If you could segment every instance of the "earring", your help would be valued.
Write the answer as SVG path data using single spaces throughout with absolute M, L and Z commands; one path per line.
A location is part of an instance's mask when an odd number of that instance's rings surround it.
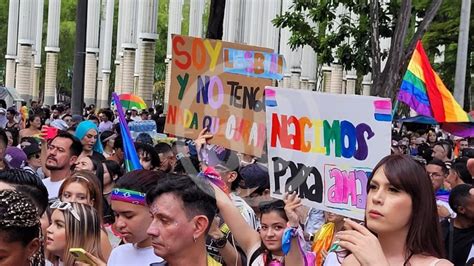
M 196 238 L 193 234 L 193 240 L 195 244 L 196 242 Z

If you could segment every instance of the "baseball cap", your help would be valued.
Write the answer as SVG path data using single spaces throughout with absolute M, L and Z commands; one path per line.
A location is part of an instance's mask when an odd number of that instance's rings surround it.
M 221 169 L 227 171 L 238 171 L 240 164 L 240 159 L 234 151 L 215 145 L 208 151 L 208 158 L 207 162 L 208 166 L 214 167 L 217 170 Z
M 258 190 L 259 191 L 263 191 L 270 188 L 268 169 L 264 166 L 258 163 L 254 163 L 248 165 L 241 168 L 239 172 L 242 178 L 242 180 L 239 185 L 241 189 L 239 194 L 242 198 L 250 195 Z
M 31 157 L 30 156 L 41 152 L 41 149 L 39 143 L 33 138 L 26 138 L 21 144 L 23 151 L 26 155 L 27 157 Z
M 6 114 L 6 110 L 4 108 L 0 108 L 0 114 Z
M 67 130 L 68 128 L 68 126 L 66 122 L 61 119 L 57 119 L 53 120 L 50 124 L 50 126 L 54 127 L 60 130 Z
M 79 123 L 83 121 L 83 117 L 81 115 L 75 114 L 73 115 L 72 116 L 72 121 L 76 123 Z
M 139 111 L 137 107 L 136 108 L 135 106 L 130 109 L 138 112 Z
M 26 163 L 27 159 L 26 155 L 20 148 L 11 146 L 6 149 L 5 156 L 5 160 L 9 167 L 15 169 L 20 169 L 24 167 Z

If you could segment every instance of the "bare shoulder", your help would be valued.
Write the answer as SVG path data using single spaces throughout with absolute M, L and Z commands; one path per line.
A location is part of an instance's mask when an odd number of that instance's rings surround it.
M 347 256 L 343 261 L 341 265 L 344 266 L 359 266 L 360 264 L 359 262 L 353 254 L 351 254 Z
M 440 266 L 448 266 L 453 265 L 450 261 L 445 259 L 441 259 L 431 256 L 422 256 L 419 255 L 414 258 L 416 261 L 414 259 L 414 265 L 420 264 L 418 265 Z
M 443 259 L 438 260 L 435 264 L 432 265 L 439 266 L 450 266 L 454 264 L 449 261 L 450 260 Z

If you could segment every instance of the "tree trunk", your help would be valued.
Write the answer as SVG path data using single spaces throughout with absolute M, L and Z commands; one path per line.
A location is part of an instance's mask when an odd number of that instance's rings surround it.
M 211 0 L 210 11 L 206 36 L 206 38 L 214 39 L 218 39 L 221 40 L 223 35 L 223 23 L 224 17 L 226 0 Z
M 380 87 L 381 79 L 380 80 L 381 68 L 380 43 L 379 38 L 380 40 L 379 31 L 379 0 L 371 0 L 370 5 L 370 14 L 371 36 L 371 40 L 372 66 L 372 73 L 373 85 L 371 90 Z M 370 94 L 374 95 L 372 92 L 372 90 Z
M 402 62 L 404 54 L 403 48 L 411 16 L 412 0 L 402 0 L 401 7 L 397 17 L 397 21 L 394 33 L 392 37 L 389 56 L 385 67 L 382 73 L 379 77 L 379 80 L 373 82 L 378 86 L 373 86 L 371 90 L 371 94 L 383 97 L 391 97 L 394 93 L 392 88 L 396 86 L 397 82 L 401 79 L 399 71 L 399 67 Z

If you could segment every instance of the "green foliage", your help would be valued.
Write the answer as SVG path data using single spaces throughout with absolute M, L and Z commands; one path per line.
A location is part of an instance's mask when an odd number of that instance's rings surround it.
M 5 41 L 0 42 L 0 83 L 3 84 L 5 83 L 5 78 L 6 62 L 5 57 L 7 49 L 8 19 L 8 13 L 9 1 L 0 1 L 0 25 L 4 25 L 0 28 L 0 39 Z
M 355 69 L 359 74 L 364 75 L 371 71 L 370 58 L 371 57 L 370 42 L 369 4 L 365 1 L 341 0 L 323 0 L 319 1 L 293 0 L 293 8 L 290 12 L 286 12 L 273 20 L 275 26 L 285 28 L 289 28 L 292 34 L 289 40 L 290 47 L 294 49 L 301 46 L 308 45 L 318 54 L 318 62 L 329 64 L 335 62 L 341 63 L 346 70 Z M 379 15 L 380 19 L 380 37 L 389 37 L 393 32 L 388 8 L 381 10 Z M 346 6 L 347 13 L 337 14 L 336 9 L 341 5 Z M 382 52 L 382 57 L 386 57 L 386 52 Z

